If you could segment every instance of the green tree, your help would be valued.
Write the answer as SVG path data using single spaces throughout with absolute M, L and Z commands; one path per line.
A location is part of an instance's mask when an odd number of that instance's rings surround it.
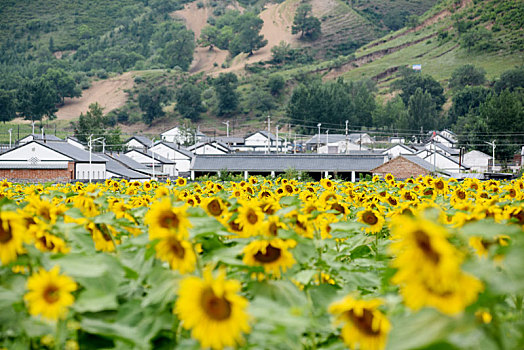
M 218 78 L 214 78 L 213 84 L 216 94 L 218 101 L 218 105 L 217 114 L 220 116 L 231 115 L 237 111 L 239 100 L 238 94 L 236 90 L 238 82 L 237 76 L 233 73 L 221 73 Z
M 514 91 L 520 89 L 524 89 L 524 66 L 523 66 L 503 72 L 500 77 L 496 82 L 494 86 L 495 93 L 501 93 L 504 89 L 509 89 L 509 91 Z
M 73 122 L 74 132 L 75 136 L 82 142 L 87 143 L 90 135 L 93 135 L 93 139 L 101 137 L 105 138 L 106 149 L 111 150 L 120 151 L 122 142 L 120 129 L 116 128 L 110 128 L 110 123 L 107 117 L 104 116 L 102 107 L 98 103 L 94 103 L 89 106 L 88 110 L 84 115 L 82 112 L 77 123 Z M 98 144 L 93 144 L 93 149 L 96 151 L 101 151 L 102 146 Z
M 484 52 L 494 51 L 498 47 L 493 37 L 493 33 L 482 26 L 480 26 L 469 30 L 461 36 L 461 41 L 460 39 L 461 46 L 465 48 L 469 51 Z
M 321 23 L 319 19 L 314 16 L 310 15 L 312 11 L 312 6 L 306 3 L 302 4 L 298 7 L 294 17 L 292 28 L 292 34 L 301 34 L 300 38 L 306 37 L 311 40 L 315 40 L 320 36 L 321 32 Z
M 82 91 L 75 81 L 72 75 L 61 69 L 49 68 L 43 78 L 50 82 L 54 87 L 57 93 L 57 99 L 56 103 L 64 104 L 65 97 L 79 97 L 82 95 Z
M 467 86 L 475 86 L 484 84 L 486 80 L 486 71 L 482 68 L 477 68 L 471 64 L 467 64 L 462 66 L 455 69 L 451 76 L 449 84 L 450 87 L 459 89 L 463 88 Z
M 168 99 L 168 93 L 166 87 L 161 87 L 151 90 L 144 89 L 139 93 L 138 100 L 139 106 L 143 113 L 142 117 L 144 122 L 148 125 L 152 125 L 153 120 L 160 117 L 164 116 L 163 105 Z
M 484 103 L 489 94 L 489 90 L 483 87 L 477 86 L 472 87 L 466 87 L 455 94 L 452 99 L 452 105 L 448 113 L 448 120 L 447 124 L 450 126 L 456 123 L 459 117 L 465 116 L 469 113 L 476 114 L 478 113 L 478 109 L 482 103 Z
M 380 128 L 393 129 L 407 129 L 408 126 L 406 122 L 408 118 L 408 114 L 405 106 L 402 100 L 399 96 L 397 96 L 389 101 L 384 105 L 379 105 L 373 113 L 373 126 Z
M 285 81 L 283 77 L 278 74 L 274 74 L 269 77 L 268 84 L 268 86 L 269 90 L 272 95 L 277 96 L 281 94 L 285 86 Z
M 197 121 L 201 113 L 205 111 L 205 109 L 202 103 L 201 95 L 202 93 L 201 89 L 197 86 L 191 83 L 185 83 L 180 89 L 177 93 L 176 98 L 177 103 L 176 108 L 183 118 L 191 119 L 189 120 L 193 121 Z
M 161 56 L 167 67 L 172 68 L 176 66 L 180 67 L 183 71 L 188 69 L 193 59 L 193 53 L 195 48 L 194 37 L 194 33 L 191 31 L 183 30 L 179 30 L 174 38 L 164 46 L 161 52 Z
M 259 87 L 254 87 L 247 95 L 247 97 L 244 102 L 245 107 L 244 105 L 243 109 L 247 111 L 254 111 L 257 116 L 266 115 L 270 111 L 276 108 L 276 105 L 273 97 L 270 93 L 263 89 Z
M 212 47 L 218 44 L 217 43 L 220 32 L 218 28 L 214 26 L 210 25 L 206 26 L 202 29 L 200 37 L 198 41 L 199 45 L 204 46 L 209 46 L 210 50 L 214 48 Z
M 18 107 L 19 114 L 30 120 L 41 120 L 45 117 L 53 119 L 57 110 L 56 106 L 57 96 L 57 92 L 52 83 L 42 78 L 32 80 L 27 80 L 23 82 L 17 93 Z
M 4 122 L 10 121 L 16 117 L 17 106 L 16 101 L 16 95 L 14 90 L 8 90 L 0 89 L 0 121 Z
M 437 126 L 436 120 L 437 114 L 436 106 L 430 93 L 423 91 L 422 88 L 417 88 L 414 94 L 409 98 L 408 108 L 409 122 L 412 127 L 417 130 L 421 128 L 424 130 L 431 130 Z
M 263 20 L 253 13 L 247 12 L 237 17 L 237 18 L 234 24 L 235 35 L 229 46 L 229 50 L 233 56 L 234 56 L 242 52 L 252 55 L 254 51 L 266 46 L 268 41 L 264 39 L 263 35 L 259 35 L 263 25 Z
M 393 87 L 402 90 L 400 96 L 407 107 L 408 104 L 411 97 L 419 87 L 424 92 L 431 94 L 432 99 L 439 111 L 446 100 L 443 89 L 439 82 L 429 75 L 424 75 L 416 73 L 407 73 L 403 78 L 393 83 Z

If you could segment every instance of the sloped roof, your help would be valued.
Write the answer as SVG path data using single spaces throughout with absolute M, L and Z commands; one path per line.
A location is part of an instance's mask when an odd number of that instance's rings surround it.
M 144 174 L 137 171 L 131 169 L 125 166 L 121 163 L 110 156 L 106 154 L 100 154 L 96 154 L 107 161 L 106 166 L 106 170 L 113 173 L 128 179 L 147 179 L 150 177 Z
M 125 166 L 141 173 L 148 175 L 152 175 L 153 171 L 152 169 L 143 164 L 138 162 L 122 153 L 109 153 L 105 155 L 107 155 L 114 159 Z M 163 173 L 159 174 L 159 172 L 155 170 L 155 174 L 158 175 L 165 174 Z
M 198 148 L 199 148 L 206 145 L 210 145 L 211 147 L 218 148 L 222 148 L 226 151 L 230 151 L 230 150 L 229 146 L 221 142 L 217 141 L 211 141 L 207 142 L 199 142 L 187 148 L 187 150 L 191 152 Z M 221 147 L 216 147 L 216 146 L 220 146 Z
M 79 148 L 70 144 L 65 141 L 57 141 L 53 142 L 48 140 L 49 141 L 34 141 L 41 145 L 42 145 L 71 158 L 78 162 L 90 162 L 89 152 Z M 106 160 L 93 153 L 91 155 L 91 162 L 95 163 L 106 162 Z
M 154 159 L 160 162 L 160 163 L 169 164 L 175 164 L 175 162 L 174 160 L 170 160 L 156 153 L 154 155 Z M 125 155 L 130 154 L 128 153 L 136 152 L 149 157 L 153 158 L 153 153 L 150 151 L 145 152 L 135 149 L 134 149 L 126 152 Z
M 129 139 L 125 141 L 126 144 L 130 141 L 134 139 L 141 143 L 142 144 L 146 147 L 150 147 L 152 143 L 152 140 L 147 137 L 139 135 L 137 136 L 133 136 L 129 138 Z
M 223 137 L 209 138 L 206 140 L 211 141 L 215 140 L 224 143 L 232 143 L 243 144 L 245 141 L 244 137 L 234 136 L 230 136 L 228 137 Z
M 451 154 L 452 155 L 458 155 L 460 154 L 460 150 L 458 149 L 448 147 L 441 143 L 435 143 L 435 146 L 440 148 L 447 153 Z
M 258 133 L 262 134 L 264 137 L 268 138 L 268 132 L 265 130 L 261 130 L 254 132 L 247 135 L 246 135 L 244 139 L 246 139 Z M 270 140 L 276 140 L 275 135 L 271 133 L 269 133 Z M 279 140 L 281 139 L 280 137 Z
M 31 134 L 24 136 L 21 140 L 26 138 L 32 136 L 34 141 L 39 140 L 44 140 L 44 139 L 48 141 L 63 141 L 63 140 L 52 134 L 45 134 L 44 132 L 44 136 L 43 138 L 41 134 L 34 133 L 36 134 Z
M 401 147 L 411 152 L 412 155 L 413 153 L 414 155 L 415 151 L 414 149 L 407 146 L 399 143 L 400 144 L 396 144 L 388 148 L 381 152 L 384 154 L 386 154 L 386 152 L 396 147 Z
M 155 143 L 155 145 L 160 144 L 162 144 L 186 156 L 190 158 L 194 157 L 194 154 L 189 150 L 185 148 L 181 147 L 175 143 L 164 141 L 159 141 Z M 156 158 L 156 153 L 155 156 Z
M 196 155 L 192 163 L 191 170 L 198 171 L 218 171 L 222 170 L 235 171 L 285 171 L 288 169 L 293 169 L 301 171 L 337 171 L 341 172 L 356 171 L 367 172 L 384 163 L 384 156 L 379 154 L 343 155 L 320 155 L 314 154 L 292 155 L 273 155 L 237 154 L 233 155 L 230 154 L 226 155 Z
M 322 144 L 326 144 L 326 142 L 337 142 L 342 141 L 346 139 L 346 136 L 343 134 L 331 134 L 327 135 L 323 132 L 320 136 L 320 138 L 318 134 L 314 135 L 308 140 L 306 141 L 306 145 L 313 144 L 321 143 Z M 349 140 L 349 135 L 348 138 Z
M 420 157 L 414 154 L 410 155 L 399 155 L 410 161 L 416 164 L 429 171 L 433 171 L 434 168 L 432 164 Z

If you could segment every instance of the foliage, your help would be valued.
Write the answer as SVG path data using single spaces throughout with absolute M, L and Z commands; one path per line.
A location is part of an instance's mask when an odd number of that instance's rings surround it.
M 353 183 L 323 179 L 320 183 L 283 178 L 271 179 L 252 177 L 246 181 L 212 181 L 188 183 L 183 178 L 167 184 L 149 180 L 143 183 L 112 179 L 100 184 L 15 184 L 4 181 L 0 187 L 0 221 L 10 228 L 9 235 L 2 231 L 0 274 L 0 346 L 10 349 L 46 348 L 67 349 L 124 349 L 201 348 L 204 341 L 228 340 L 214 348 L 238 347 L 244 349 L 343 349 L 354 344 L 371 344 L 376 350 L 487 348 L 517 349 L 522 347 L 522 302 L 524 253 L 522 192 L 523 179 L 508 181 L 449 180 L 427 177 L 401 181 L 389 176 Z M 46 319 L 58 302 L 63 305 L 62 317 Z M 38 276 L 48 276 L 59 271 L 61 277 L 35 283 Z M 207 332 L 191 331 L 212 322 Z M 187 322 L 191 315 L 201 315 L 200 322 Z M 385 195 L 385 200 L 377 204 L 377 197 Z M 189 316 L 179 310 L 189 308 Z
M 88 111 L 84 114 L 82 113 L 79 118 L 78 122 L 73 122 L 74 132 L 76 138 L 84 144 L 88 143 L 90 135 L 92 135 L 92 139 L 103 138 L 105 143 L 111 147 L 107 150 L 120 151 L 122 142 L 120 135 L 121 134 L 120 129 L 117 128 L 113 129 L 109 128 L 111 122 L 103 114 L 103 109 L 98 103 L 90 104 Z M 93 150 L 101 151 L 103 146 L 99 143 L 93 143 Z
M 420 88 L 422 92 L 429 93 L 438 111 L 446 101 L 443 91 L 443 89 L 439 82 L 430 76 L 416 73 L 411 73 L 394 82 L 393 87 L 402 91 L 400 95 L 405 105 L 407 106 L 412 95 L 414 95 L 417 89 Z
M 236 111 L 238 106 L 239 100 L 238 94 L 236 91 L 238 80 L 237 76 L 233 73 L 221 73 L 218 78 L 213 80 L 213 84 L 218 100 L 218 106 L 217 113 L 219 116 L 223 116 L 230 115 Z
M 489 93 L 489 90 L 483 87 L 476 86 L 470 87 L 469 86 L 459 91 L 453 96 L 452 101 L 452 105 L 448 113 L 448 124 L 452 125 L 456 122 L 459 117 L 465 116 L 469 113 L 476 114 L 478 113 L 478 109 L 482 103 L 484 103 Z
M 15 91 L 9 90 L 0 89 L 0 121 L 4 122 L 10 121 L 16 117 L 17 106 L 16 99 Z
M 57 93 L 55 88 L 52 83 L 43 78 L 32 80 L 25 80 L 20 87 L 17 92 L 18 110 L 20 115 L 27 119 L 34 121 L 42 120 L 45 117 L 53 119 L 57 110 L 55 104 L 57 101 Z
M 197 86 L 191 83 L 185 83 L 178 91 L 176 95 L 176 101 L 177 103 L 176 108 L 177 110 L 183 118 L 189 119 L 192 121 L 197 121 L 199 118 L 201 113 L 205 111 L 205 109 L 202 103 L 201 95 L 202 93 L 201 89 Z
M 409 98 L 408 109 L 408 122 L 411 127 L 417 130 L 419 129 L 424 130 L 433 130 L 438 123 L 436 119 L 437 117 L 437 113 L 436 106 L 431 94 L 419 87 L 416 89 L 414 94 Z
M 283 91 L 285 87 L 285 83 L 286 84 L 284 79 L 281 75 L 277 74 L 274 74 L 269 77 L 268 82 L 268 87 L 271 94 L 275 96 L 276 95 L 280 95 Z
M 469 30 L 461 36 L 461 46 L 465 48 L 470 51 L 481 52 L 486 52 L 493 51 L 497 49 L 497 45 L 494 40 L 492 32 L 483 27 L 478 27 Z
M 467 86 L 472 86 L 483 85 L 486 80 L 486 71 L 482 68 L 478 68 L 470 64 L 459 67 L 454 70 L 451 76 L 449 84 L 450 87 L 459 89 L 463 88 Z
M 163 105 L 169 98 L 170 91 L 164 86 L 162 86 L 151 90 L 147 89 L 141 91 L 138 97 L 138 103 L 140 108 L 143 112 L 143 120 L 145 124 L 151 125 L 155 119 L 161 117 L 165 114 L 163 110 Z
M 500 78 L 495 82 L 494 89 L 496 93 L 499 93 L 506 89 L 511 91 L 515 91 L 519 89 L 524 89 L 524 66 L 523 66 L 508 70 L 501 74 Z
M 398 96 L 388 101 L 384 106 L 379 104 L 373 113 L 372 117 L 373 121 L 373 125 L 378 128 L 395 129 L 409 129 L 410 127 L 408 119 L 408 114 L 405 106 L 402 100 L 399 96 Z
M 316 40 L 321 34 L 321 23 L 319 19 L 311 14 L 312 10 L 312 6 L 307 3 L 302 3 L 297 9 L 294 17 L 291 34 L 296 34 L 300 33 L 300 38 L 306 38 L 310 40 Z

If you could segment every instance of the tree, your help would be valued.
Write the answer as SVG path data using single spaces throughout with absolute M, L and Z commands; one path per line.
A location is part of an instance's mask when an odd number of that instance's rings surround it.
M 61 69 L 49 68 L 42 78 L 45 79 L 51 83 L 55 89 L 57 93 L 57 98 L 56 103 L 63 105 L 64 103 L 65 97 L 80 97 L 83 91 L 77 85 L 72 75 Z
M 393 87 L 403 90 L 400 95 L 405 105 L 407 106 L 411 97 L 419 87 L 424 92 L 431 94 L 432 99 L 439 111 L 446 100 L 442 86 L 432 77 L 428 75 L 424 75 L 411 73 L 404 76 L 404 77 L 393 84 Z
M 35 120 L 42 120 L 45 116 L 50 119 L 54 118 L 57 110 L 56 105 L 57 93 L 52 83 L 42 78 L 34 80 L 26 80 L 18 90 L 17 96 L 19 113 L 26 119 Z
M 489 94 L 489 90 L 483 87 L 478 86 L 470 87 L 468 86 L 456 93 L 453 97 L 452 101 L 452 105 L 448 113 L 448 127 L 456 123 L 459 117 L 465 116 L 469 113 L 476 114 L 478 113 L 478 109 L 482 103 L 484 103 Z
M 193 121 L 197 121 L 201 113 L 205 111 L 205 109 L 202 103 L 201 95 L 202 93 L 201 89 L 197 86 L 191 83 L 185 83 L 180 89 L 177 93 L 176 98 L 177 103 L 176 108 L 183 118 L 191 119 L 189 120 Z
M 450 88 L 456 88 L 460 89 L 469 86 L 475 86 L 484 84 L 486 80 L 485 76 L 487 72 L 482 68 L 477 68 L 471 64 L 467 64 L 460 67 L 454 70 L 451 77 L 449 84 Z
M 193 54 L 195 47 L 193 31 L 179 30 L 174 38 L 166 44 L 161 52 L 162 57 L 164 62 L 168 67 L 173 68 L 177 66 L 186 71 L 189 67 L 193 59 Z
M 309 4 L 301 4 L 297 9 L 294 19 L 292 27 L 292 34 L 297 34 L 300 32 L 301 38 L 306 37 L 311 40 L 315 40 L 320 36 L 321 32 L 321 23 L 319 19 L 314 16 L 310 15 L 313 7 Z
M 408 114 L 405 106 L 402 100 L 399 96 L 397 96 L 389 101 L 383 106 L 378 106 L 373 113 L 373 126 L 381 128 L 392 129 L 396 128 L 399 129 L 407 129 L 408 127 L 406 122 L 408 118 Z
M 16 110 L 17 108 L 15 91 L 9 90 L 0 89 L 0 121 L 4 122 L 13 120 L 16 116 Z
M 422 88 L 417 88 L 414 94 L 410 97 L 408 105 L 408 112 L 410 125 L 417 130 L 421 128 L 424 130 L 431 130 L 437 126 L 436 117 L 437 115 L 436 106 L 430 93 L 423 91 Z
M 108 149 L 119 151 L 122 143 L 120 128 L 113 129 L 109 128 L 110 124 L 108 118 L 104 116 L 102 107 L 98 103 L 94 103 L 89 106 L 88 111 L 84 114 L 82 113 L 79 118 L 78 122 L 72 124 L 74 128 L 74 135 L 82 142 L 87 143 L 91 134 L 94 138 L 104 137 L 107 150 Z M 93 145 L 93 149 L 100 151 L 101 147 L 99 144 Z
M 144 122 L 148 125 L 151 125 L 154 119 L 161 117 L 165 114 L 163 110 L 162 104 L 167 101 L 168 97 L 167 89 L 163 86 L 152 90 L 147 90 L 145 89 L 140 92 L 138 98 L 139 107 L 144 113 L 142 117 Z
M 276 105 L 274 99 L 270 93 L 263 89 L 259 87 L 254 87 L 247 95 L 245 102 L 245 110 L 254 111 L 256 115 L 261 115 L 266 114 L 271 110 L 275 109 Z
M 266 46 L 268 41 L 264 39 L 263 35 L 259 34 L 264 22 L 256 14 L 249 12 L 247 12 L 239 16 L 238 16 L 233 26 L 236 34 L 230 43 L 229 50 L 233 56 L 234 56 L 242 52 L 252 55 L 254 51 Z
M 495 93 L 501 93 L 504 89 L 509 89 L 509 91 L 513 91 L 524 88 L 524 66 L 522 66 L 517 68 L 506 71 L 502 73 L 499 80 L 497 80 L 494 86 Z
M 210 50 L 213 49 L 213 46 L 216 45 L 220 32 L 218 28 L 214 26 L 209 25 L 207 26 L 206 26 L 202 29 L 200 37 L 198 41 L 199 45 L 204 46 L 209 46 Z
M 270 92 L 273 96 L 277 96 L 281 94 L 286 84 L 284 79 L 281 75 L 277 74 L 274 74 L 269 77 L 268 84 L 269 90 Z
M 221 73 L 218 78 L 214 79 L 213 84 L 218 100 L 218 108 L 217 113 L 219 116 L 230 115 L 237 111 L 238 103 L 239 101 L 238 94 L 236 91 L 238 80 L 237 76 L 233 73 Z

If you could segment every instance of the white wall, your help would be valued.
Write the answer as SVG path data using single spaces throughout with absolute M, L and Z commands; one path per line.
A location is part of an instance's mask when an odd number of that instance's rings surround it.
M 248 146 L 262 146 L 267 145 L 267 138 L 263 135 L 258 132 L 245 139 L 245 145 Z M 272 141 L 271 143 L 272 145 L 276 142 Z
M 463 157 L 463 161 L 467 166 L 471 167 L 471 170 L 479 172 L 484 172 L 488 171 L 489 163 L 492 157 L 480 152 L 474 151 L 466 153 Z
M 132 139 L 126 143 L 126 147 L 129 149 L 135 148 L 138 149 L 147 149 L 147 146 L 145 146 L 141 143 L 135 139 Z
M 177 175 L 178 175 L 177 170 L 174 164 L 164 164 L 162 167 L 162 172 L 163 172 L 169 175 L 167 176 L 173 177 Z M 189 172 L 189 166 L 187 171 Z
M 175 160 L 176 156 L 176 151 L 169 147 L 161 143 L 160 143 L 150 148 L 150 152 L 151 151 L 155 153 L 155 155 L 159 155 L 163 157 L 171 160 Z
M 214 155 L 219 154 L 226 154 L 228 153 L 218 147 L 214 147 L 208 144 L 206 144 L 193 150 L 193 153 L 198 154 Z
M 86 147 L 82 144 L 81 143 L 76 141 L 69 138 L 66 139 L 67 143 L 72 145 L 83 150 L 86 150 Z
M 383 152 L 383 154 L 387 154 L 391 159 L 395 158 L 400 155 L 412 154 L 416 153 L 415 152 L 405 148 L 406 147 L 399 146 L 397 145 Z
M 91 167 L 89 163 L 77 163 L 75 171 L 75 179 L 82 180 L 89 180 L 89 173 L 91 170 L 91 180 L 103 180 L 107 178 L 106 169 L 106 163 L 91 163 Z
M 18 148 L 6 153 L 0 155 L 0 161 L 27 161 L 34 157 L 42 161 L 72 161 L 71 157 L 68 157 L 35 142 L 33 143 L 28 143 L 23 145 Z
M 437 152 L 435 157 L 435 153 L 431 154 L 424 158 L 425 160 L 431 164 L 435 164 L 437 168 L 446 171 L 454 172 L 458 172 L 459 171 L 459 167 L 458 163 L 456 163 L 442 155 Z

